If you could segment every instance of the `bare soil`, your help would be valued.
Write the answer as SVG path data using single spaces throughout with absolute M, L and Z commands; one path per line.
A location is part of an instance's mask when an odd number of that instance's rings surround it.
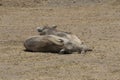
M 90 1 L 84 0 L 72 0 L 74 1 L 70 2 L 67 0 L 59 0 L 62 1 L 61 3 L 54 0 L 52 2 L 46 3 L 46 1 L 51 1 L 49 0 L 31 0 L 36 2 L 30 2 L 30 0 L 4 0 L 0 0 L 0 80 L 120 80 L 120 8 L 119 4 L 120 4 L 119 0 L 87 0 Z M 71 32 L 76 35 L 90 47 L 93 48 L 93 52 L 88 52 L 85 54 L 74 53 L 72 54 L 61 55 L 57 53 L 56 54 L 51 53 L 33 52 L 28 52 L 24 51 L 25 49 L 23 45 L 24 40 L 27 38 L 34 35 L 38 35 L 37 30 L 36 32 L 36 27 L 46 25 L 54 25 L 52 24 L 58 25 L 58 29 Z M 25 2 L 20 2 L 20 1 L 24 1 Z M 81 4 L 83 5 L 78 5 Z

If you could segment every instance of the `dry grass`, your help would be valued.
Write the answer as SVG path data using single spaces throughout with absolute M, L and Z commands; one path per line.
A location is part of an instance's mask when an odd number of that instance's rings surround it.
M 44 7 L 30 8 L 0 7 L 0 62 L 0 79 L 3 80 L 118 80 L 120 79 L 119 75 L 120 75 L 120 41 L 120 7 L 118 6 L 83 6 L 79 7 Z M 81 39 L 88 45 L 95 49 L 91 52 L 87 52 L 89 53 L 84 55 L 83 54 L 73 53 L 75 54 L 62 55 L 49 53 L 45 53 L 37 52 L 38 53 L 30 52 L 26 52 L 24 51 L 23 42 L 27 37 L 38 34 L 35 30 L 37 26 L 47 25 L 45 24 L 51 25 L 55 24 L 58 25 L 60 30 L 69 31 L 75 34 Z

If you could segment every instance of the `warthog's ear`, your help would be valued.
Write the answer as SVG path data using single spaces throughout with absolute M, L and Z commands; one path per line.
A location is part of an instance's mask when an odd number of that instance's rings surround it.
M 57 25 L 52 25 L 52 28 L 55 29 L 57 28 Z
M 37 31 L 39 32 L 42 32 L 43 30 L 43 28 L 41 27 L 37 27 Z

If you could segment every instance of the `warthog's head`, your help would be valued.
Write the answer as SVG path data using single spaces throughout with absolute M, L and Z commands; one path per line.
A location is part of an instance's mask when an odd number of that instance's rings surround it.
M 54 33 L 56 30 L 57 26 L 55 25 L 54 25 L 50 27 L 49 26 L 39 27 L 37 27 L 37 31 L 41 34 L 39 35 L 49 35 L 47 34 L 51 35 L 49 34 L 54 34 Z
M 83 44 L 82 43 L 79 47 L 69 42 L 65 45 L 64 44 L 64 48 L 60 50 L 59 54 L 60 53 L 67 53 L 78 52 L 82 54 L 86 53 L 88 51 L 92 51 L 92 49 L 87 47 L 87 46 Z

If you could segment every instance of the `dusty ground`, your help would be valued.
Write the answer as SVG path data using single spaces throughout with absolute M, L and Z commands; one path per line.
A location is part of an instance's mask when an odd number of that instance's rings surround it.
M 36 6 L 32 5 L 35 7 L 29 6 L 22 5 L 24 6 L 10 5 L 9 3 L 3 4 L 5 0 L 0 4 L 0 80 L 120 80 L 120 25 L 120 5 L 119 7 L 120 2 L 116 2 L 105 5 L 98 5 L 70 6 L 66 5 L 62 6 L 61 5 L 57 6 L 58 5 L 50 6 Z M 94 49 L 93 51 L 86 54 L 85 55 L 76 53 L 66 55 L 62 55 L 49 53 L 45 53 L 37 52 L 38 53 L 30 52 L 25 52 L 24 49 L 23 43 L 26 38 L 31 36 L 34 35 L 39 35 L 36 31 L 36 27 L 46 25 L 52 25 L 54 24 L 58 25 L 58 29 L 65 31 L 69 31 L 75 34 L 89 46 Z M 115 0 L 118 1 L 120 0 Z

